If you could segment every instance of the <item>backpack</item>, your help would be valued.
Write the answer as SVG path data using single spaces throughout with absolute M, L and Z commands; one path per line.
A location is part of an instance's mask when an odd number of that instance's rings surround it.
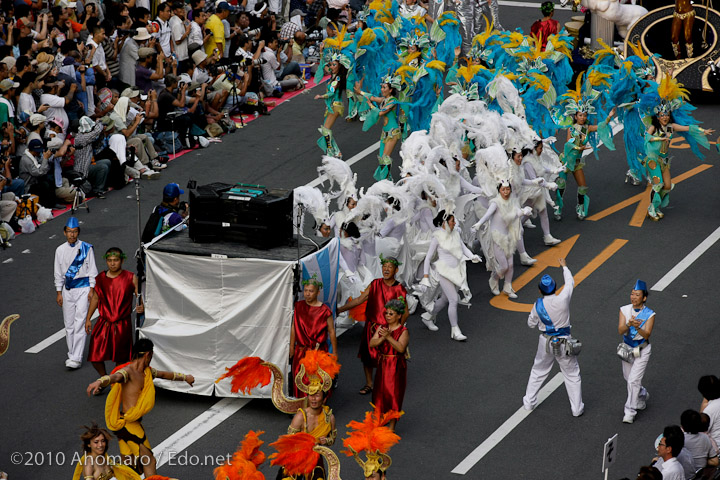
M 155 147 L 158 152 L 165 151 L 169 155 L 173 153 L 173 142 L 175 147 L 174 151 L 177 153 L 185 149 L 180 140 L 177 132 L 166 131 L 164 132 L 155 132 L 154 137 L 156 141 Z
M 141 238 L 142 243 L 147 243 L 151 241 L 161 232 L 163 215 L 159 212 L 159 208 L 157 206 L 151 214 L 144 228 Z
M 39 206 L 38 201 L 38 196 L 34 195 L 22 195 L 21 200 L 16 208 L 16 213 L 15 215 L 19 218 L 23 218 L 30 215 L 33 219 L 37 219 L 37 214 Z

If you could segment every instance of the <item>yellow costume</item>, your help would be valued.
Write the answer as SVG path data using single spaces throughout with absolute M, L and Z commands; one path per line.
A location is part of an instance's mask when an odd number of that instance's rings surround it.
M 140 455 L 139 448 L 140 443 L 151 450 L 150 444 L 145 434 L 141 421 L 142 417 L 151 411 L 154 406 L 155 398 L 155 391 L 153 382 L 154 374 L 154 369 L 146 368 L 144 372 L 144 384 L 136 405 L 129 409 L 123 415 L 121 411 L 122 383 L 115 383 L 107 397 L 105 409 L 105 418 L 107 426 L 118 438 L 121 455 L 132 455 L 136 457 Z
M 142 478 L 129 467 L 124 465 L 117 465 L 113 464 L 112 460 L 108 459 L 106 454 L 106 464 L 110 466 L 111 471 L 107 474 L 101 475 L 98 480 L 107 480 L 114 477 L 117 480 L 139 480 Z M 73 480 L 79 480 L 83 479 L 82 474 L 86 459 L 86 455 L 83 455 L 82 459 L 76 466 L 73 476 Z

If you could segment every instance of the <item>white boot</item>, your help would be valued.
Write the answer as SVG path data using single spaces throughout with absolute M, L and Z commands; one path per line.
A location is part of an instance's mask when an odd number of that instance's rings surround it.
M 491 274 L 489 281 L 489 284 L 491 292 L 495 295 L 500 295 L 499 284 L 499 280 L 494 277 L 495 276 Z
M 538 261 L 527 254 L 527 252 L 524 252 L 519 255 L 519 256 L 521 264 L 528 266 L 532 265 Z
M 517 298 L 516 292 L 513 289 L 511 283 L 506 281 L 503 288 L 503 293 L 507 294 L 509 298 L 513 299 Z
M 461 331 L 458 326 L 454 326 L 456 327 L 451 327 L 451 339 L 458 341 L 463 341 L 467 340 L 467 337 L 463 335 Z
M 543 237 L 544 244 L 547 246 L 553 246 L 558 244 L 562 241 L 558 239 L 553 237 L 552 235 L 548 234 Z
M 430 331 L 437 331 L 440 329 L 434 324 L 435 316 L 428 312 L 426 312 L 421 315 L 421 320 Z
M 532 229 L 536 228 L 536 227 L 529 218 L 523 223 L 523 226 L 526 228 Z

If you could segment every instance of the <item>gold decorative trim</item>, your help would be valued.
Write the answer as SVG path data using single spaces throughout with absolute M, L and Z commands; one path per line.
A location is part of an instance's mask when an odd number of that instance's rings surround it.
M 317 445 L 312 449 L 321 454 L 325 459 L 328 465 L 327 478 L 326 480 L 341 480 L 340 475 L 340 462 L 336 454 L 330 449 L 324 446 Z
M 275 364 L 268 362 L 264 362 L 260 365 L 267 366 L 272 371 L 273 375 L 272 395 L 271 398 L 273 403 L 277 409 L 284 413 L 294 415 L 299 408 L 303 408 L 307 406 L 307 398 L 295 399 L 291 399 L 285 396 L 283 390 L 282 391 L 284 377 L 281 371 Z
M 20 318 L 20 314 L 13 314 L 4 318 L 0 326 L 0 357 L 6 352 L 9 347 L 10 325 L 16 320 Z

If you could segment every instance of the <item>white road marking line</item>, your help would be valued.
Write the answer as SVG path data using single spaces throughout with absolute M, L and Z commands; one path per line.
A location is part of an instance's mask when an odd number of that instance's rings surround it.
M 242 408 L 249 403 L 249 399 L 227 397 L 219 401 L 207 410 L 188 423 L 183 427 L 158 445 L 153 448 L 153 452 L 156 458 L 158 468 L 169 462 L 174 457 L 185 450 L 197 440 L 212 430 Z
M 64 328 L 59 331 L 45 339 L 34 346 L 26 350 L 25 353 L 36 354 L 40 352 L 53 344 L 58 341 L 64 338 L 66 334 Z M 97 318 L 100 312 L 96 311 L 90 320 L 93 320 Z
M 515 413 L 453 469 L 451 473 L 464 475 L 498 444 L 532 412 L 520 407 Z M 560 371 L 539 391 L 537 407 L 556 390 L 564 381 L 564 377 Z
M 668 286 L 688 268 L 694 262 L 701 256 L 720 239 L 720 227 L 709 236 L 693 250 L 654 285 L 651 288 L 652 291 L 662 291 Z
M 368 147 L 346 161 L 347 165 L 353 165 L 373 152 L 379 149 L 380 143 L 379 141 L 374 144 Z M 306 186 L 315 187 L 323 182 L 327 180 L 327 176 L 323 175 L 306 184 Z

